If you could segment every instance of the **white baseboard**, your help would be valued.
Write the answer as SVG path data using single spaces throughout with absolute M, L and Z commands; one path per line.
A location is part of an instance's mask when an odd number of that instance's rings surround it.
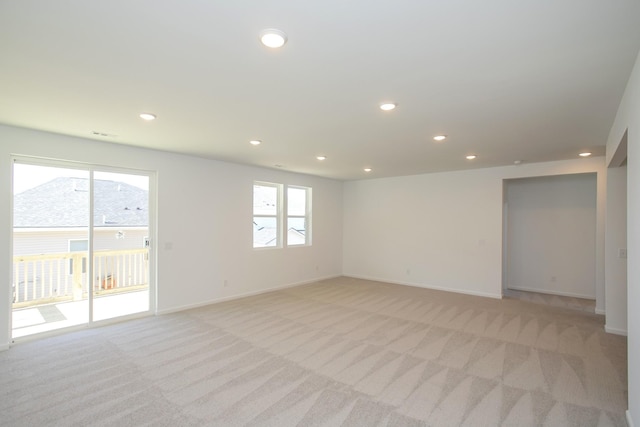
M 480 292 L 470 290 L 433 286 L 427 285 L 420 283 L 405 282 L 379 278 L 349 274 L 345 274 L 342 276 L 358 279 L 368 280 L 380 282 L 420 288 L 434 290 L 457 293 L 461 294 L 498 299 L 502 299 L 502 295 L 499 294 Z
M 616 328 L 612 328 L 605 325 L 605 328 L 604 328 L 607 333 L 625 336 L 627 336 L 627 330 L 620 329 Z
M 631 417 L 631 414 L 629 410 L 627 410 L 626 413 L 626 418 L 628 426 L 629 427 L 634 427 L 634 423 Z
M 594 310 L 595 314 L 602 315 L 606 315 L 606 310 L 598 308 L 597 308 Z
M 567 292 L 563 292 L 559 291 L 543 289 L 510 286 L 506 289 L 510 289 L 520 291 L 534 292 L 562 296 L 571 297 L 584 299 L 595 300 L 595 296 L 586 295 Z
M 310 284 L 342 276 L 340 275 L 333 275 L 324 277 L 316 278 L 310 280 L 288 284 L 255 291 L 232 295 L 227 297 L 217 298 L 198 303 L 185 305 L 157 311 L 158 316 L 187 310 L 224 302 L 271 292 Z
M 5 351 L 9 349 L 10 347 L 9 343 L 3 343 L 5 344 L 0 344 L 0 351 Z

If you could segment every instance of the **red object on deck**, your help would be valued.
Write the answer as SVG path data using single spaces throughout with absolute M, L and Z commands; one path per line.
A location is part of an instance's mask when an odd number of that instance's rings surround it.
M 114 277 L 110 275 L 106 277 L 102 280 L 101 288 L 104 290 L 116 288 L 116 281 Z

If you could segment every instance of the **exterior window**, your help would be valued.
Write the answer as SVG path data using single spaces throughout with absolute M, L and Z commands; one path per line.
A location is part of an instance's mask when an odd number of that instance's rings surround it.
M 253 248 L 280 248 L 286 246 L 302 246 L 311 244 L 311 188 L 295 186 L 286 187 L 281 184 L 259 182 L 255 182 L 253 186 Z
M 281 218 L 281 200 L 282 186 L 278 184 L 264 183 L 254 183 L 253 190 L 253 248 L 272 247 L 282 247 L 280 228 Z
M 287 245 L 291 246 L 298 245 L 306 245 L 310 244 L 310 213 L 311 188 L 301 187 L 292 187 L 287 188 Z

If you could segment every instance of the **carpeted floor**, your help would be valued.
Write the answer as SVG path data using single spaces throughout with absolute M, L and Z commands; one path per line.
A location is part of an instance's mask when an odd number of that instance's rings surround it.
M 0 354 L 0 424 L 11 426 L 139 426 L 485 426 L 625 426 L 626 399 L 626 338 L 604 333 L 602 316 L 515 300 L 496 300 L 340 277 L 313 284 L 168 315 L 147 318 L 20 344 Z
M 522 300 L 540 304 L 579 310 L 591 313 L 595 313 L 595 300 L 541 293 L 537 292 L 523 291 L 511 289 L 505 289 L 503 292 L 503 297 Z

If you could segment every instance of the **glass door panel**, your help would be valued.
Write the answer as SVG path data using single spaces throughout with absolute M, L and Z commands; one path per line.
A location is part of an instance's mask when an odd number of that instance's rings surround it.
M 88 171 L 58 167 L 33 165 L 15 162 L 14 166 L 13 207 L 13 275 L 12 334 L 14 338 L 89 322 L 89 271 L 88 258 L 90 195 L 90 176 Z
M 93 172 L 93 296 L 93 320 L 98 321 L 131 314 L 149 311 L 149 180 L 148 176 L 97 171 Z

